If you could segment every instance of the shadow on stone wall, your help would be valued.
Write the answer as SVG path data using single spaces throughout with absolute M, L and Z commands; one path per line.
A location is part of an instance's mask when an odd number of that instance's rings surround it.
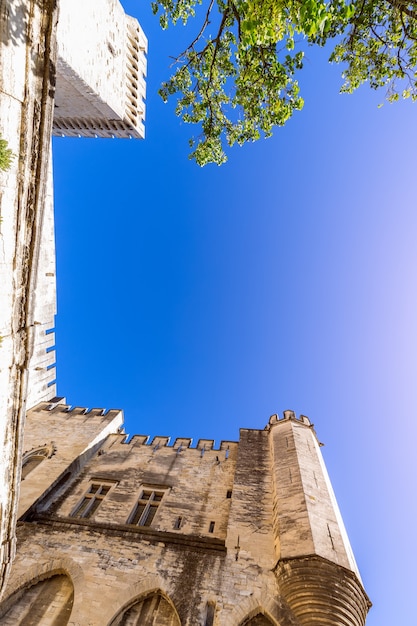
M 56 8 L 57 0 L 0 0 L 0 41 L 2 46 L 18 46 L 24 44 L 29 41 L 31 33 L 31 20 L 35 12 L 40 9 L 46 22 Z M 33 41 L 31 57 L 33 62 L 32 69 L 37 76 L 43 73 L 43 68 L 39 67 L 38 58 L 38 45 L 41 41 L 36 41 L 34 36 Z

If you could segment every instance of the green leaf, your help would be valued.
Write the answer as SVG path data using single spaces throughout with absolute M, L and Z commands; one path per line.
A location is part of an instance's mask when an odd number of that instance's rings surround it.
M 270 136 L 275 127 L 284 125 L 295 112 L 302 109 L 304 102 L 299 93 L 297 78 L 302 69 L 305 43 L 312 46 L 323 46 L 334 40 L 330 61 L 341 65 L 343 81 L 341 92 L 351 93 L 366 81 L 372 89 L 385 89 L 387 101 L 394 102 L 401 97 L 417 101 L 417 12 L 413 2 L 395 2 L 388 0 L 305 0 L 204 0 L 194 40 L 176 59 L 177 70 L 161 87 L 159 92 L 165 103 L 172 95 L 177 97 L 176 113 L 184 122 L 197 125 L 198 133 L 191 141 L 192 152 L 190 156 L 200 165 L 226 162 L 226 147 Z M 200 0 L 161 0 L 152 2 L 152 11 L 158 14 L 163 29 L 179 20 L 185 23 L 196 14 L 195 9 Z

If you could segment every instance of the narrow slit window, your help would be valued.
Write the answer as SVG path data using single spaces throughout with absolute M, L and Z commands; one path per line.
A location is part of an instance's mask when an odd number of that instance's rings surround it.
M 209 528 L 209 533 L 213 533 L 214 531 L 215 523 L 214 521 L 210 521 Z
M 206 616 L 204 626 L 213 626 L 215 613 L 215 606 L 213 603 L 209 602 L 208 604 L 207 602 L 206 612 Z
M 226 496 L 227 499 L 231 499 L 232 497 L 232 491 L 230 490 L 228 490 Z
M 177 530 L 179 530 L 181 528 L 182 522 L 182 518 L 180 515 L 175 521 L 174 525 L 174 529 Z

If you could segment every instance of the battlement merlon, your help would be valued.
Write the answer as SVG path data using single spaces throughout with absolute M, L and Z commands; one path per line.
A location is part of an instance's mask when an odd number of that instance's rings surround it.
M 66 0 L 61 0 L 57 33 L 58 51 L 53 134 L 58 136 L 93 137 L 144 138 L 146 57 L 147 40 L 137 20 L 125 14 L 118 0 Z
M 125 434 L 120 434 L 114 443 L 126 447 L 145 447 L 152 453 L 156 453 L 159 451 L 166 450 L 176 454 L 182 454 L 188 451 L 195 453 L 202 457 L 207 453 L 217 455 L 218 461 L 229 459 L 229 454 L 238 447 L 239 443 L 237 441 L 221 440 L 216 446 L 214 440 L 210 439 L 200 439 L 194 445 L 192 438 L 184 437 L 177 437 L 173 442 L 169 436 L 164 436 L 156 435 L 151 438 L 149 435 L 140 434 L 136 434 L 131 437 Z
M 237 441 L 223 440 L 217 443 L 212 439 L 199 439 L 195 444 L 190 437 L 177 437 L 172 442 L 170 436 L 135 434 L 131 436 L 124 432 L 124 415 L 121 409 L 90 408 L 68 404 L 65 397 L 57 397 L 41 402 L 28 411 L 29 420 L 28 433 L 32 430 L 31 424 L 37 417 L 42 419 L 47 433 L 56 437 L 63 427 L 75 429 L 82 426 L 84 430 L 88 424 L 94 429 L 101 428 L 100 424 L 108 423 L 112 425 L 108 433 L 116 437 L 111 443 L 127 447 L 145 447 L 154 452 L 164 449 L 179 454 L 189 450 L 202 456 L 207 452 L 217 454 L 221 452 L 220 460 L 227 460 L 231 452 L 239 445 Z M 40 427 L 38 422 L 34 429 L 38 434 Z

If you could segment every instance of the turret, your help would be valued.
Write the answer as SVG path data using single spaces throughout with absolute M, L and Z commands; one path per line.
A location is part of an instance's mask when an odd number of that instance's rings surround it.
M 363 626 L 370 603 L 363 589 L 360 577 L 321 453 L 320 446 L 313 426 L 307 417 L 301 415 L 298 420 L 293 411 L 285 411 L 283 420 L 273 414 L 268 424 L 273 471 L 274 487 L 273 518 L 275 548 L 278 559 L 275 570 L 281 594 L 301 624 L 309 626 L 313 623 L 319 626 Z

